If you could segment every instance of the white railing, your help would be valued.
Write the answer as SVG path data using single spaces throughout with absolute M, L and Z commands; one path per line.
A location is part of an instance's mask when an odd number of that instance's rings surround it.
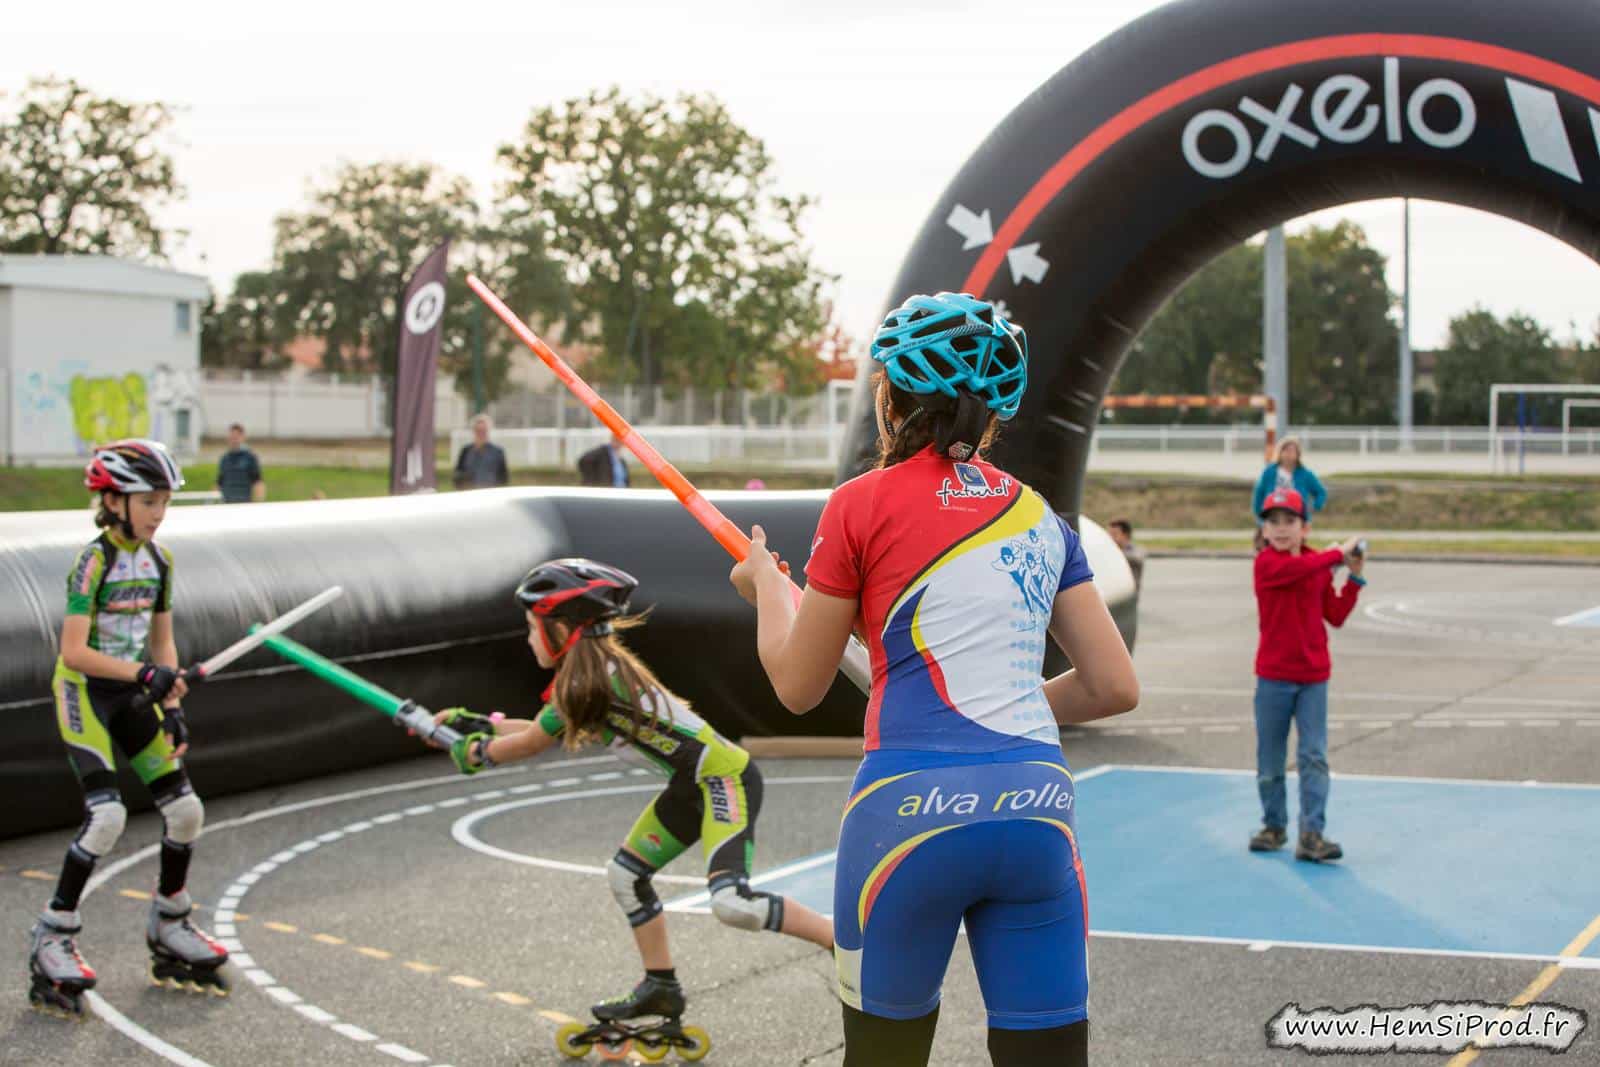
M 792 427 L 652 426 L 644 436 L 671 464 L 690 467 L 738 464 L 830 470 L 836 466 L 842 434 L 823 427 Z M 495 428 L 492 440 L 506 451 L 510 467 L 575 467 L 579 455 L 609 440 L 610 433 L 602 428 L 565 429 L 545 428 L 523 429 Z M 451 461 L 473 439 L 470 430 L 458 430 L 451 434 Z

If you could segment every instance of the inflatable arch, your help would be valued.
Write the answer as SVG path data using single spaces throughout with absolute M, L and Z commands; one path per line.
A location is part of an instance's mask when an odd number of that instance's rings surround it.
M 1600 6 L 1566 0 L 1460 4 L 1428 0 L 1345 0 L 1337 4 L 1272 0 L 1179 0 L 1133 22 L 1062 69 L 1011 113 L 965 164 L 925 222 L 889 296 L 891 308 L 912 293 L 954 288 L 1002 302 L 1030 336 L 1031 376 L 1023 407 L 996 444 L 995 461 L 1041 491 L 1058 511 L 1075 516 L 1099 405 L 1131 341 L 1170 295 L 1211 258 L 1268 227 L 1312 211 L 1364 199 L 1410 196 L 1474 207 L 1530 225 L 1600 259 Z M 850 437 L 837 475 L 841 481 L 869 466 L 877 437 L 867 390 L 868 364 L 858 381 Z

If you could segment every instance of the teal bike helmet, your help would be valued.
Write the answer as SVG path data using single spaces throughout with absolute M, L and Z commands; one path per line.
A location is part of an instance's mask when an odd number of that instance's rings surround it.
M 875 334 L 870 347 L 871 358 L 882 365 L 891 384 L 918 397 L 941 396 L 952 402 L 958 399 L 960 390 L 974 394 L 1002 420 L 1015 416 L 1027 383 L 1027 345 L 1025 332 L 996 313 L 992 304 L 965 293 L 942 292 L 932 295 L 913 295 L 888 315 Z

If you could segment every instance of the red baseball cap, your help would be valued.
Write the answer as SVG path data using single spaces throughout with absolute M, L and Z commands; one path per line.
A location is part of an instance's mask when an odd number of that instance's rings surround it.
M 1278 509 L 1288 510 L 1303 520 L 1307 519 L 1302 495 L 1295 489 L 1278 489 L 1269 494 L 1263 502 L 1259 515 L 1263 519 L 1270 511 Z

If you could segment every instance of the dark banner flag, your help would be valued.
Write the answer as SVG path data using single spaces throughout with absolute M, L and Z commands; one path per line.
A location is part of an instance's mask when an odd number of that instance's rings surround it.
M 405 287 L 399 311 L 400 324 L 398 353 L 394 380 L 390 490 L 393 495 L 435 490 L 435 381 L 445 308 L 448 240 L 433 250 Z

